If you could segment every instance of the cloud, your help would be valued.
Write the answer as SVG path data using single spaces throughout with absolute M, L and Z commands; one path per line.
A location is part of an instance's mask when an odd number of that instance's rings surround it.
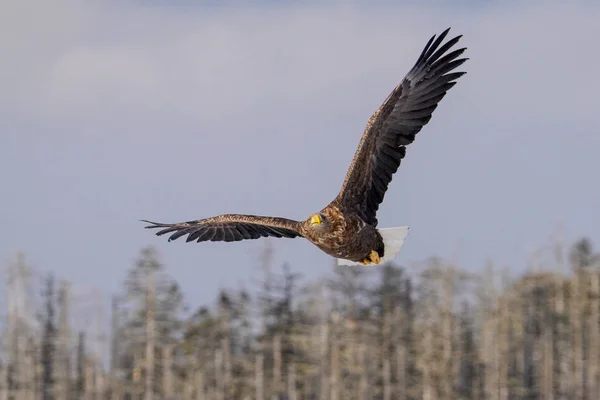
M 275 7 L 249 7 L 195 8 L 64 2 L 62 6 L 42 8 L 39 14 L 31 15 L 23 5 L 15 11 L 9 29 L 15 34 L 2 39 L 12 52 L 7 64 L 9 73 L 2 76 L 2 85 L 15 91 L 18 111 L 45 117 L 105 117 L 115 113 L 142 116 L 162 111 L 192 118 L 217 120 L 232 113 L 250 114 L 260 107 L 327 106 L 331 102 L 344 100 L 344 107 L 364 106 L 362 101 L 342 96 L 372 85 L 375 100 L 396 81 L 414 59 L 407 55 L 417 53 L 430 34 L 439 32 L 448 25 L 455 25 L 454 33 L 465 33 L 474 58 L 469 66 L 472 93 L 474 111 L 495 119 L 501 109 L 510 107 L 540 116 L 547 112 L 546 101 L 561 95 L 582 103 L 581 118 L 589 115 L 592 93 L 600 85 L 597 80 L 584 81 L 575 78 L 581 74 L 591 74 L 596 56 L 593 51 L 580 52 L 583 47 L 592 50 L 598 6 L 552 4 L 545 7 L 535 3 L 513 7 L 488 6 L 473 12 L 441 6 L 438 10 L 432 8 L 389 4 L 368 9 L 360 3 Z M 18 24 L 24 17 L 30 18 L 27 24 Z M 556 76 L 557 70 L 564 70 L 564 75 Z

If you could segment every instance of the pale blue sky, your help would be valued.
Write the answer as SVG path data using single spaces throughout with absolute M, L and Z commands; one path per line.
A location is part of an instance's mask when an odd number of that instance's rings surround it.
M 232 212 L 303 218 L 327 204 L 337 194 L 367 119 L 409 69 L 429 37 L 452 25 L 451 35 L 464 34 L 461 44 L 467 46 L 466 76 L 450 91 L 408 152 L 378 214 L 381 227 L 407 225 L 412 228 L 397 262 L 404 265 L 430 256 L 457 257 L 466 268 L 479 270 L 487 258 L 516 269 L 523 266 L 532 249 L 548 244 L 561 222 L 569 242 L 583 235 L 600 242 L 599 134 L 597 94 L 600 90 L 598 45 L 600 6 L 591 2 L 564 4 L 557 2 L 495 3 L 450 7 L 451 2 L 408 4 L 385 2 L 380 6 L 335 2 L 277 6 L 270 2 L 242 7 L 158 6 L 156 2 L 106 2 L 62 2 L 51 4 L 12 0 L 0 13 L 2 61 L 0 65 L 0 165 L 2 189 L 0 204 L 0 261 L 5 262 L 17 251 L 25 251 L 35 269 L 50 270 L 82 287 L 97 287 L 105 293 L 119 289 L 126 271 L 142 246 L 155 244 L 170 274 L 179 281 L 192 305 L 211 300 L 219 287 L 248 283 L 259 272 L 257 257 L 266 242 L 188 244 L 182 240 L 170 243 L 144 229 L 140 219 L 174 222 Z M 304 240 L 273 240 L 277 264 L 288 259 L 293 269 L 312 279 L 330 272 L 333 260 Z

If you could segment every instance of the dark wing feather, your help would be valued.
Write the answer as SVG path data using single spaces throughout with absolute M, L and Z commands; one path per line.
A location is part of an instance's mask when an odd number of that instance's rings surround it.
M 247 239 L 257 239 L 262 237 L 293 238 L 301 236 L 298 230 L 299 222 L 283 218 L 234 214 L 226 214 L 210 218 L 192 221 L 171 224 L 159 223 L 143 220 L 141 221 L 151 224 L 145 228 L 163 228 L 155 234 L 159 236 L 170 233 L 169 241 L 175 240 L 182 236 L 188 235 L 186 242 L 222 241 L 229 242 Z
M 416 135 L 429 121 L 439 102 L 464 72 L 450 72 L 465 62 L 467 58 L 458 58 L 466 48 L 461 48 L 445 54 L 462 36 L 456 37 L 441 45 L 450 28 L 448 28 L 436 40 L 434 35 L 428 42 L 414 66 L 369 120 L 347 174 L 338 198 L 344 207 L 355 210 L 368 223 L 377 226 L 376 213 L 394 174 L 405 156 L 406 146 L 414 141 Z

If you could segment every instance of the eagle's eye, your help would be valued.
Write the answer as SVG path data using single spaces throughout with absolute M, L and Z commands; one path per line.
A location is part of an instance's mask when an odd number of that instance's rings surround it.
M 314 226 L 322 224 L 323 220 L 320 214 L 315 214 L 311 217 L 309 222 L 310 226 Z

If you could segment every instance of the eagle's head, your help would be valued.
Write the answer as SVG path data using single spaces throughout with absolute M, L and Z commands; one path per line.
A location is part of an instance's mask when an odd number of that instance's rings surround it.
M 327 229 L 329 225 L 327 217 L 322 213 L 318 213 L 311 215 L 307 220 L 307 225 L 313 230 L 318 230 L 322 231 Z

